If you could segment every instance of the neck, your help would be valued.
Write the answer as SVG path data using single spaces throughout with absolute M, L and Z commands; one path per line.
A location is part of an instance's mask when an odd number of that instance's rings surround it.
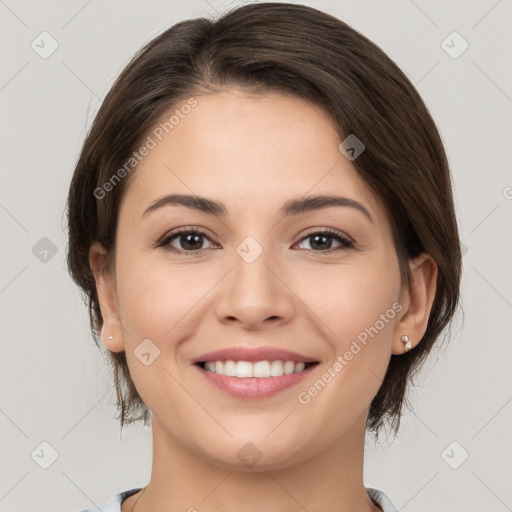
M 242 509 L 246 512 L 258 512 L 265 510 L 276 512 L 288 512 L 292 510 L 321 510 L 325 512 L 374 512 L 378 510 L 366 492 L 363 482 L 363 461 L 366 418 L 366 413 L 358 419 L 347 433 L 324 451 L 291 466 L 259 471 L 257 465 L 249 470 L 225 468 L 198 455 L 172 438 L 154 416 L 152 417 L 153 439 L 153 460 L 151 480 L 136 507 L 134 512 L 146 512 L 150 510 L 177 510 L 209 512 L 217 511 L 234 512 Z M 123 503 L 123 512 L 130 511 L 139 495 L 138 493 L 126 509 Z

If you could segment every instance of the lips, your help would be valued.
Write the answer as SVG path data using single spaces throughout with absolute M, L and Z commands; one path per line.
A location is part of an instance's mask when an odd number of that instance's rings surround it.
M 241 347 L 233 347 L 206 353 L 192 360 L 192 364 L 220 361 L 225 361 L 229 360 L 236 361 L 246 361 L 250 362 L 283 360 L 281 361 L 292 361 L 295 363 L 316 363 L 318 361 L 311 357 L 287 350 L 282 349 L 275 347 L 259 347 L 255 348 Z
M 286 389 L 296 385 L 315 369 L 319 361 L 302 354 L 274 347 L 260 347 L 256 348 L 235 347 L 202 354 L 193 360 L 193 365 L 208 382 L 218 389 L 236 398 L 253 399 L 270 397 Z

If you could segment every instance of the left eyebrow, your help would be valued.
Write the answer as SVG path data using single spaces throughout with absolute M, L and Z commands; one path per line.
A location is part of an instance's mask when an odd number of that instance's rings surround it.
M 316 195 L 287 201 L 280 210 L 279 213 L 285 216 L 296 215 L 320 209 L 334 206 L 351 208 L 363 213 L 372 224 L 374 223 L 373 219 L 369 212 L 362 204 L 355 200 L 347 197 L 326 195 Z M 142 216 L 144 216 L 155 210 L 168 205 L 181 205 L 205 213 L 222 217 L 226 216 L 227 210 L 223 203 L 195 195 L 169 194 L 158 199 L 145 210 Z
M 317 195 L 304 198 L 287 201 L 279 212 L 285 215 L 295 215 L 323 208 L 336 206 L 341 207 L 349 207 L 363 213 L 372 224 L 374 223 L 373 219 L 368 210 L 362 204 L 355 200 L 347 197 L 326 195 Z

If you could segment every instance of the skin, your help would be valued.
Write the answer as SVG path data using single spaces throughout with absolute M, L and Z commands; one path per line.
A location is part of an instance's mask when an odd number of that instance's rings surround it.
M 402 335 L 407 334 L 414 344 L 423 337 L 434 297 L 437 267 L 426 253 L 410 263 L 413 279 L 411 288 L 402 283 L 387 215 L 348 159 L 338 149 L 341 140 L 325 112 L 301 99 L 276 93 L 256 96 L 233 88 L 219 93 L 195 96 L 199 104 L 140 162 L 121 201 L 114 270 L 110 272 L 99 271 L 106 251 L 96 242 L 89 251 L 104 320 L 102 339 L 109 351 L 125 350 L 132 378 L 138 391 L 152 413 L 153 461 L 151 480 L 134 511 L 164 510 L 237 511 L 328 511 L 345 512 L 381 510 L 369 499 L 363 484 L 363 450 L 368 409 L 386 371 L 391 354 L 403 354 Z M 272 397 L 257 400 L 235 398 L 216 389 L 191 366 L 191 359 L 206 352 L 238 345 L 250 347 L 271 345 L 314 357 L 320 363 L 303 382 Z M 358 334 L 374 324 L 396 302 L 403 307 L 308 404 L 298 403 L 298 393 L 308 389 L 349 347 Z M 354 208 L 334 206 L 286 217 L 277 214 L 286 201 L 312 195 L 335 193 L 358 201 L 368 210 L 374 222 Z M 165 206 L 143 217 L 144 210 L 157 199 L 169 193 L 194 194 L 223 202 L 228 212 L 225 217 L 210 215 L 179 205 Z M 208 236 L 199 239 L 195 254 L 179 254 L 186 248 L 177 236 L 170 244 L 176 252 L 154 245 L 173 229 L 192 226 L 204 229 Z M 328 238 L 326 246 L 314 249 L 310 236 L 327 228 L 335 229 L 355 242 L 355 248 L 346 248 L 335 238 Z M 146 367 L 133 353 L 142 340 L 149 338 L 160 349 L 160 356 Z M 235 250 L 250 235 L 264 250 L 250 265 Z M 250 441 L 263 456 L 251 469 L 237 457 L 238 451 Z M 122 512 L 131 512 L 140 492 L 122 503 Z

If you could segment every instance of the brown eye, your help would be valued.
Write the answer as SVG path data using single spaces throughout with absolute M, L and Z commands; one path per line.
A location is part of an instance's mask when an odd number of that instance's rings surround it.
M 209 238 L 204 233 L 196 230 L 192 230 L 184 230 L 172 233 L 167 236 L 159 243 L 158 247 L 162 247 L 175 252 L 182 253 L 195 253 L 209 247 L 204 247 L 203 245 L 206 240 L 213 244 Z
M 354 246 L 354 244 L 340 233 L 329 231 L 321 231 L 317 232 L 311 233 L 302 239 L 308 242 L 309 247 L 305 247 L 305 249 L 317 252 L 326 252 L 330 249 L 343 248 L 350 248 Z M 333 243 L 337 243 L 338 241 L 338 245 L 333 247 Z

